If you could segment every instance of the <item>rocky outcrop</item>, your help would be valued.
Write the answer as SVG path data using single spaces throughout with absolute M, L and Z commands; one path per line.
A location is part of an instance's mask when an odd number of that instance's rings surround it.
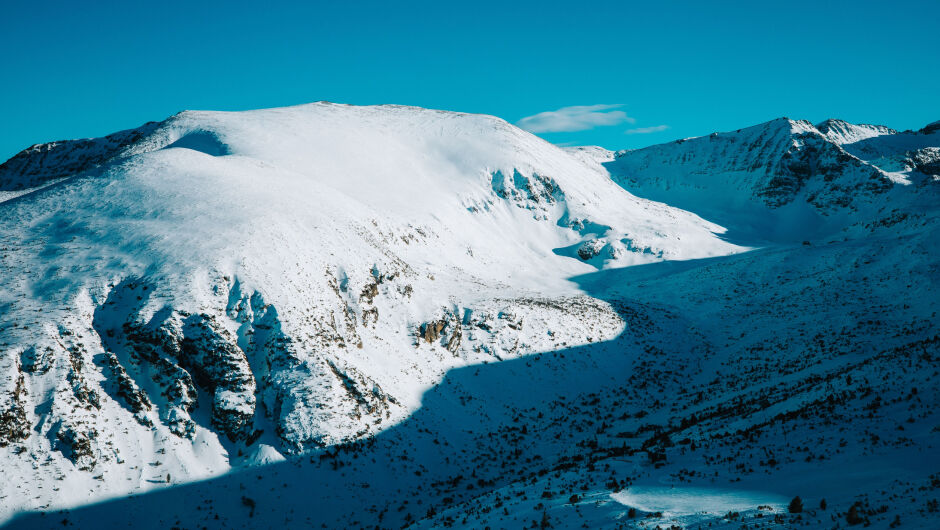
M 152 385 L 161 398 L 159 410 L 160 421 L 169 427 L 171 433 L 184 438 L 192 438 L 195 433 L 195 424 L 189 414 L 198 406 L 198 393 L 190 372 L 180 366 L 181 341 L 180 322 L 182 315 L 171 314 L 169 318 L 154 328 L 131 321 L 121 324 L 122 340 L 112 345 L 127 356 L 128 366 L 133 366 L 136 380 L 147 386 Z M 117 367 L 111 370 L 117 381 L 117 395 L 125 400 L 139 422 L 145 425 L 151 423 L 145 414 L 147 410 L 146 403 L 150 401 L 144 390 L 137 388 L 136 382 L 124 380 Z M 130 318 L 134 315 L 127 315 L 123 318 Z
M 96 409 L 100 409 L 100 397 L 96 391 L 89 387 L 84 375 L 84 357 L 87 353 L 84 347 L 80 344 L 74 344 L 68 348 L 68 353 L 69 369 L 67 375 L 67 380 L 71 387 L 72 393 L 79 404 L 88 410 Z
M 457 354 L 462 345 L 463 335 L 461 319 L 455 312 L 450 311 L 446 311 L 443 318 L 421 324 L 418 329 L 418 338 L 428 344 L 437 344 L 442 346 L 448 351 L 453 354 Z
M 60 427 L 55 436 L 58 448 L 80 471 L 93 471 L 98 462 L 94 444 L 99 432 L 92 428 L 84 428 L 67 420 Z
M 928 147 L 908 153 L 908 159 L 915 170 L 927 175 L 940 176 L 940 148 L 934 147 Z
M 212 425 L 232 441 L 245 440 L 251 433 L 256 401 L 255 397 L 256 383 L 245 353 L 236 346 L 234 338 L 208 315 L 194 315 L 184 320 L 184 334 L 180 346 L 180 364 L 192 374 L 197 384 L 206 389 L 212 396 Z
M 22 370 L 28 373 L 41 375 L 47 373 L 51 366 L 53 349 L 47 346 L 43 347 L 33 345 L 26 348 L 20 355 L 20 365 Z
M 30 424 L 26 410 L 26 382 L 24 374 L 19 373 L 14 388 L 10 395 L 4 410 L 0 414 L 0 447 L 4 447 L 27 439 L 30 434 Z
M 491 174 L 491 185 L 493 190 L 498 197 L 511 202 L 518 207 L 530 210 L 537 219 L 547 219 L 547 208 L 554 203 L 564 201 L 565 197 L 564 191 L 559 186 L 555 180 L 550 177 L 535 173 L 525 175 L 514 169 L 512 175 L 507 175 L 500 171 L 496 171 Z
M 367 416 L 389 417 L 389 405 L 398 403 L 395 398 L 386 394 L 379 385 L 351 367 L 339 367 L 335 361 L 327 359 L 326 362 L 332 372 L 341 383 L 347 394 L 357 405 L 357 409 L 354 414 L 357 419 Z
M 463 335 L 461 330 L 462 326 L 455 319 L 454 323 L 453 330 L 445 344 L 446 349 L 453 354 L 456 354 L 460 348 L 462 343 Z
M 158 124 L 154 122 L 150 122 L 138 128 L 122 131 L 100 138 L 60 141 L 34 145 L 20 152 L 0 166 L 0 190 L 21 190 L 41 185 L 49 181 L 82 173 L 102 164 L 118 154 L 122 149 L 138 141 L 155 130 Z
M 602 239 L 592 239 L 583 242 L 578 248 L 577 254 L 582 260 L 587 261 L 599 255 L 608 242 Z
M 438 340 L 441 335 L 441 331 L 446 327 L 446 320 L 438 320 L 422 324 L 419 329 L 419 335 L 426 343 L 432 343 Z
M 813 204 L 823 212 L 827 212 L 834 207 L 844 208 L 849 207 L 860 197 L 868 197 L 887 191 L 893 185 L 878 168 L 865 164 L 836 145 L 811 132 L 794 135 L 793 146 L 782 155 L 778 166 L 769 172 L 771 176 L 764 187 L 756 192 L 770 207 L 779 207 L 796 200 L 800 192 L 811 182 L 815 183 L 806 200 Z
M 106 352 L 106 363 L 111 372 L 111 375 L 117 386 L 116 394 L 134 415 L 138 422 L 145 427 L 152 427 L 153 423 L 146 415 L 145 413 L 153 408 L 153 404 L 146 393 L 137 384 L 129 375 L 116 356 L 113 352 Z

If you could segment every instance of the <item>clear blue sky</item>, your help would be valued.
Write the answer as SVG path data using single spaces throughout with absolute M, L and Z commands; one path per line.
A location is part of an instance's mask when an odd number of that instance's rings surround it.
M 577 105 L 621 105 L 616 123 L 574 132 L 543 133 L 549 141 L 628 148 L 745 126 L 781 116 L 817 121 L 830 117 L 885 124 L 900 129 L 917 128 L 940 117 L 940 1 L 784 2 L 598 2 L 587 8 L 580 2 L 445 2 L 201 2 L 195 7 L 182 2 L 6 2 L 0 10 L 0 160 L 33 143 L 104 134 L 166 117 L 182 109 L 236 110 L 296 104 L 319 100 L 359 104 L 394 103 L 493 114 L 513 122 L 537 113 Z M 625 134 L 626 130 L 664 127 L 660 132 Z

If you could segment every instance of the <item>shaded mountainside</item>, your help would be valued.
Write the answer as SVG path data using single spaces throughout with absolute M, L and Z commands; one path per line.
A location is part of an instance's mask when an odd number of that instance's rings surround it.
M 356 443 L 339 444 L 284 463 L 77 510 L 19 519 L 13 528 L 68 522 L 83 528 L 104 523 L 117 527 L 184 525 L 235 528 L 307 525 L 334 527 L 526 527 L 546 521 L 555 528 L 608 528 L 669 526 L 736 528 L 772 523 L 779 527 L 845 527 L 853 510 L 859 521 L 885 527 L 896 519 L 917 527 L 932 520 L 940 494 L 937 362 L 939 353 L 934 300 L 940 266 L 930 247 L 938 234 L 933 232 L 898 243 L 894 238 L 842 242 L 820 247 L 767 249 L 732 257 L 655 264 L 593 273 L 577 279 L 589 294 L 607 300 L 626 324 L 623 334 L 612 340 L 506 361 L 451 370 L 442 382 L 424 394 L 420 409 L 396 426 Z M 803 513 L 787 514 L 787 503 L 798 494 L 806 504 Z
M 260 527 L 307 525 L 334 527 L 606 527 L 804 525 L 923 523 L 935 515 L 940 484 L 938 386 L 938 180 L 930 172 L 936 137 L 928 128 L 913 134 L 831 120 L 818 125 L 783 119 L 750 128 L 615 154 L 599 148 L 557 148 L 496 118 L 395 106 L 357 107 L 322 103 L 243 113 L 185 112 L 143 128 L 132 140 L 88 140 L 104 154 L 92 161 L 91 148 L 42 148 L 5 167 L 11 183 L 75 177 L 0 204 L 0 265 L 9 281 L 0 288 L 0 391 L 6 400 L 0 420 L 0 458 L 12 479 L 0 487 L 0 505 L 11 526 Z M 805 511 L 786 513 L 793 496 L 803 496 Z
M 882 223 L 924 207 L 910 204 L 928 200 L 922 196 L 937 194 L 936 146 L 940 144 L 940 135 L 927 131 L 899 133 L 884 126 L 855 125 L 839 120 L 828 120 L 818 125 L 782 118 L 756 126 L 735 131 L 687 139 L 636 150 L 619 152 L 611 159 L 599 162 L 609 170 L 614 179 L 635 194 L 683 208 L 738 231 L 737 235 L 752 241 L 796 241 L 830 237 L 838 233 L 855 232 L 873 223 Z
M 617 159 L 613 174 L 624 175 L 646 172 L 655 173 L 663 186 L 673 183 L 670 178 L 689 184 L 700 178 L 704 187 L 720 187 L 723 194 L 752 196 L 772 208 L 778 208 L 794 201 L 798 195 L 805 195 L 807 201 L 823 211 L 850 206 L 866 197 L 890 189 L 890 183 L 879 170 L 853 157 L 822 135 L 808 122 L 782 119 L 730 133 L 718 133 L 625 153 Z

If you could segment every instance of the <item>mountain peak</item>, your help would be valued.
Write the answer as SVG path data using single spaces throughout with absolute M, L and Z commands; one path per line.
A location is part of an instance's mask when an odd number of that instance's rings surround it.
M 844 147 L 876 136 L 895 134 L 892 130 L 882 126 L 855 125 L 839 120 L 828 120 L 815 127 L 810 121 L 782 117 L 750 127 L 626 152 L 618 152 L 616 161 L 610 168 L 616 179 L 639 194 L 669 203 L 662 190 L 686 187 L 709 189 L 713 196 L 707 213 L 719 204 L 725 204 L 725 210 L 742 201 L 742 192 L 765 203 L 769 208 L 777 208 L 796 202 L 807 202 L 825 215 L 877 201 L 876 196 L 890 188 L 892 181 L 902 182 L 907 177 L 884 171 Z
M 897 134 L 895 130 L 882 125 L 864 124 L 853 124 L 840 119 L 828 119 L 816 125 L 816 129 L 828 139 L 834 143 L 841 145 L 854 143 L 871 138 L 884 135 Z
M 928 124 L 918 131 L 922 134 L 930 134 L 939 130 L 940 130 L 940 120 Z

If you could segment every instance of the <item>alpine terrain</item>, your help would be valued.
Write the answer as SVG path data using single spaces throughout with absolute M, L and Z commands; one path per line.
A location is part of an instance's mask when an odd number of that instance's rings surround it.
M 628 151 L 554 146 L 495 117 L 395 106 L 359 107 L 321 102 L 297 107 L 241 112 L 187 112 L 104 137 L 33 145 L 0 166 L 0 500 L 0 523 L 10 527 L 248 528 L 261 527 L 390 528 L 461 528 L 930 527 L 940 516 L 940 121 L 913 132 L 830 120 L 818 124 L 782 118 L 752 127 Z

